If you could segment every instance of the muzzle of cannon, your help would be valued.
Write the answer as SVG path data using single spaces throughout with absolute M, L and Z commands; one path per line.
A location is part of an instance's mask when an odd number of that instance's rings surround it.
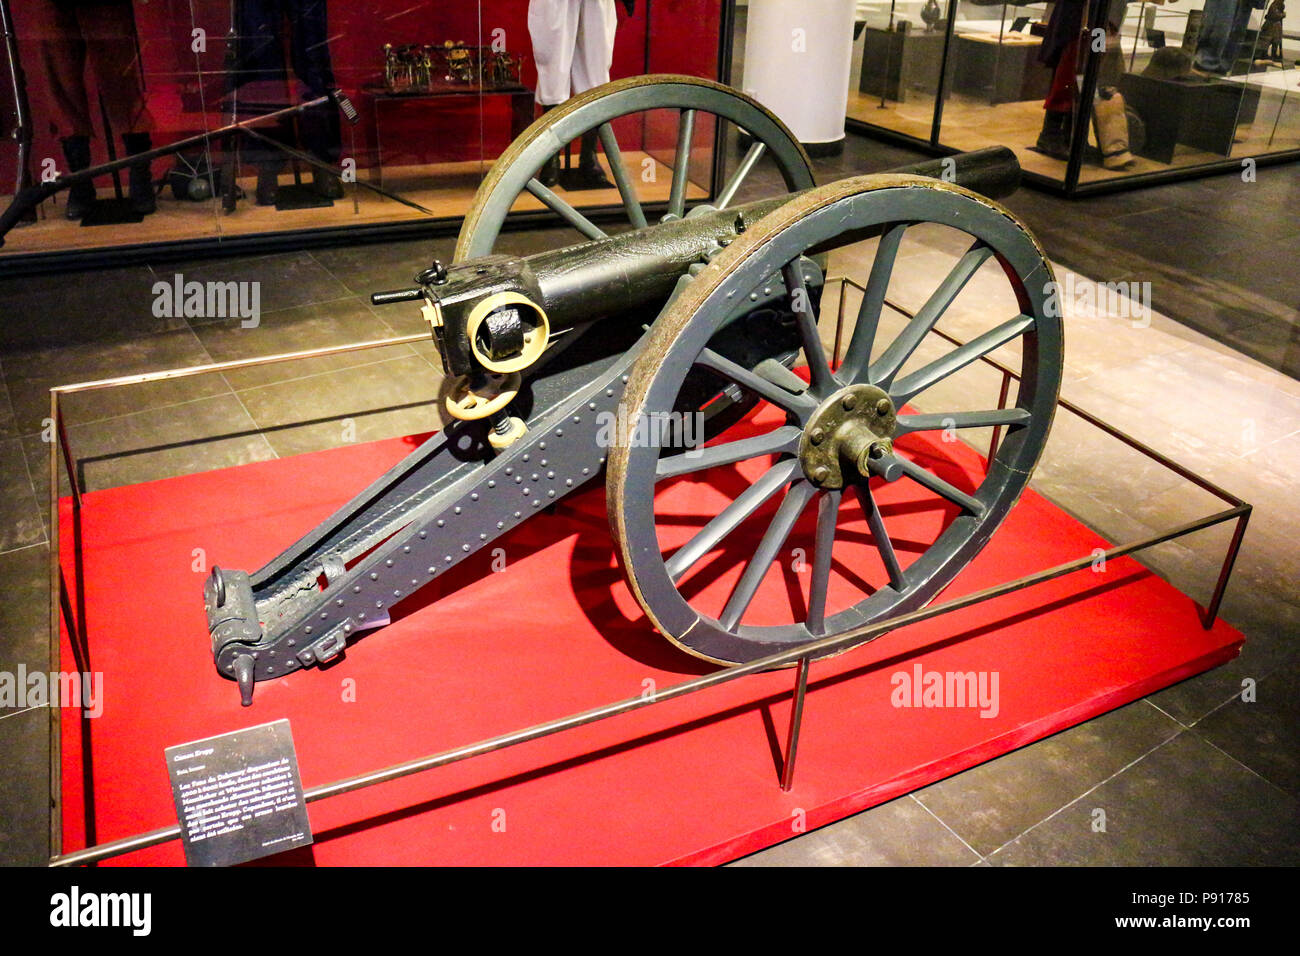
M 443 401 L 451 423 L 257 573 L 214 569 L 203 590 L 216 666 L 251 704 L 253 685 L 336 658 L 357 635 L 388 624 L 390 608 L 550 504 L 604 475 L 611 527 L 632 591 L 654 628 L 687 652 L 725 665 L 741 662 L 920 607 L 935 597 L 982 548 L 1022 492 L 1047 437 L 1061 377 L 1061 324 L 1050 304 L 1051 268 L 1031 236 L 992 200 L 1016 189 L 1020 170 L 1010 150 L 992 148 L 816 188 L 804 151 L 780 122 L 752 99 L 707 80 L 669 76 L 619 81 L 578 96 L 535 122 L 490 170 L 465 220 L 452 265 L 431 264 L 411 288 L 375 294 L 373 302 L 423 309 L 447 375 Z M 965 251 L 922 306 L 891 339 L 880 326 L 889 279 L 906 230 L 930 223 L 965 234 Z M 537 180 L 537 171 L 567 143 L 596 130 L 623 201 L 626 227 L 607 230 Z M 1018 342 L 1023 376 L 1012 407 L 920 414 L 906 407 L 910 399 L 990 352 Z M 656 488 L 753 461 L 764 463 L 750 485 L 680 547 L 662 548 Z M 977 271 L 995 261 L 1017 307 L 967 343 L 918 366 L 916 350 Z M 780 623 L 746 621 L 746 611 L 798 520 L 815 504 L 817 519 L 808 597 L 803 618 Z M 978 488 L 960 489 L 893 444 L 914 431 L 995 427 L 1005 432 Z M 654 222 L 633 188 L 614 132 L 675 112 L 677 139 L 669 197 Z M 839 250 L 871 239 L 877 246 L 842 363 L 832 369 L 817 321 L 831 263 Z M 871 486 L 907 478 L 940 498 L 953 513 L 933 542 L 906 563 L 889 538 Z M 883 578 L 851 599 L 828 588 L 842 498 L 851 490 L 871 531 Z M 528 193 L 582 236 L 576 244 L 523 257 L 494 253 L 506 218 Z M 769 521 L 722 607 L 702 607 L 689 583 L 697 566 L 754 516 Z M 707 125 L 724 145 L 737 129 L 748 151 L 717 197 L 686 210 L 691 141 Z M 765 155 L 773 160 L 785 187 L 775 196 L 736 206 L 734 197 Z M 765 431 L 734 432 L 761 407 L 774 406 L 783 422 Z M 758 512 L 779 498 L 774 516 Z

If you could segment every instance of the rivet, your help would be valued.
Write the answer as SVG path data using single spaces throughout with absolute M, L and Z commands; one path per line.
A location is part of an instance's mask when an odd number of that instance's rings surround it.
M 486 486 L 490 489 L 495 488 L 495 481 L 493 480 L 489 480 Z
M 419 531 L 418 535 L 421 539 L 425 539 L 427 536 L 427 530 L 423 529 Z
M 427 573 L 432 576 L 436 574 L 436 568 L 431 566 L 427 569 Z
M 845 410 L 851 410 L 857 405 L 857 397 L 852 394 L 844 396 L 841 404 Z
M 441 528 L 445 526 L 445 519 L 438 519 L 436 523 L 437 527 Z
M 390 568 L 394 565 L 392 564 L 394 563 L 392 559 L 386 559 L 385 562 L 385 566 Z
M 362 590 L 360 585 L 357 585 L 353 587 L 353 591 L 354 593 L 358 593 Z
M 471 500 L 473 501 L 477 501 L 479 500 L 479 496 L 477 492 L 475 492 L 471 494 Z
M 368 577 L 373 581 L 378 581 L 378 575 L 376 572 L 372 572 Z
M 458 506 L 457 506 L 453 509 L 453 513 L 456 515 L 460 515 L 462 509 Z
M 815 445 L 821 444 L 825 438 L 825 433 L 820 427 L 812 431 L 810 435 L 810 441 Z
M 546 444 L 543 440 L 543 442 L 539 442 L 538 446 L 539 450 L 545 450 L 546 446 Z
M 881 416 L 885 416 L 889 414 L 891 409 L 891 405 L 888 399 L 882 398 L 877 402 L 876 407 L 877 414 Z

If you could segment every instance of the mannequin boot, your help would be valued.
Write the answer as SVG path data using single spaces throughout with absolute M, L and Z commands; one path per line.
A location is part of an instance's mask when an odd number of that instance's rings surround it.
M 608 179 L 599 163 L 596 150 L 597 132 L 592 130 L 582 136 L 579 166 L 576 171 L 570 171 L 566 178 L 565 188 L 573 190 L 613 189 L 613 185 Z
M 344 189 L 340 176 L 334 173 L 325 171 L 313 165 L 311 174 L 312 184 L 312 189 L 323 197 L 331 199 L 340 199 L 344 197 Z
M 1047 111 L 1044 115 L 1044 123 L 1036 143 L 1037 149 L 1050 156 L 1060 159 L 1068 159 L 1072 136 L 1072 114 L 1067 111 L 1059 112 Z
M 278 179 L 283 167 L 283 160 L 278 159 L 258 162 L 257 167 L 256 206 L 274 206 L 277 200 L 278 192 Z
M 1134 161 L 1129 149 L 1129 137 L 1128 120 L 1122 95 L 1110 86 L 1098 91 L 1094 107 L 1095 128 L 1098 145 L 1102 154 L 1102 165 L 1108 169 L 1119 169 Z
M 65 212 L 66 219 L 79 221 L 96 201 L 96 192 L 93 182 L 87 179 L 78 181 L 69 187 Z M 71 136 L 62 139 L 61 144 L 69 172 L 75 172 L 89 168 L 91 164 L 90 136 Z
M 129 199 L 132 209 L 140 215 L 147 215 L 156 211 L 156 197 L 151 170 L 151 165 L 147 160 L 129 166 Z M 146 152 L 152 148 L 151 138 L 148 132 L 122 134 L 122 139 L 126 154 L 130 156 Z
M 537 177 L 540 182 L 548 188 L 553 188 L 559 182 L 560 166 L 560 161 L 558 153 L 546 161 L 538 172 Z M 542 115 L 552 110 L 554 106 L 542 105 Z

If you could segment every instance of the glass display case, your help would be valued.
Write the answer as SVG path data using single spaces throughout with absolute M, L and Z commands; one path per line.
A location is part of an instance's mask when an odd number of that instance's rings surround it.
M 50 195 L 1 238 L 0 271 L 70 257 L 96 261 L 160 243 L 197 252 L 324 240 L 343 234 L 397 235 L 440 227 L 454 231 L 490 165 L 542 110 L 605 80 L 669 71 L 716 79 L 725 56 L 727 0 L 488 0 L 448 3 L 431 0 L 376 0 L 362 5 L 323 0 L 4 0 L 7 69 L 0 81 L 0 211 L 20 191 L 84 169 L 140 155 L 143 159 Z M 646 117 L 617 124 L 623 160 L 647 206 L 666 201 L 672 176 L 652 173 L 673 162 L 678 122 Z M 571 144 L 558 170 L 543 171 L 550 186 L 576 208 L 593 211 L 620 204 L 603 145 L 594 139 Z M 693 143 L 689 197 L 704 198 L 716 179 L 710 130 L 700 128 Z M 543 211 L 539 201 L 526 194 L 515 204 L 520 215 Z
M 1066 0 L 1056 3 L 989 3 L 978 0 L 870 0 L 858 3 L 853 72 L 847 114 L 850 128 L 884 133 L 939 150 L 968 150 L 999 144 L 1013 148 L 1031 181 L 1070 193 L 1100 191 L 1218 167 L 1241 169 L 1244 159 L 1266 161 L 1300 157 L 1300 0 L 1211 0 Z

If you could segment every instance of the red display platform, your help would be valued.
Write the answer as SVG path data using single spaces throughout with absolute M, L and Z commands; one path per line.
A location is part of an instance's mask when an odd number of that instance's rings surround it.
M 778 788 L 793 672 L 765 673 L 489 755 L 311 804 L 315 845 L 269 861 L 311 864 L 709 864 L 729 860 L 875 805 L 1102 713 L 1236 656 L 1243 637 L 1224 623 L 1203 631 L 1193 602 L 1130 559 L 1122 559 L 898 631 L 812 667 L 793 791 Z M 530 520 L 395 609 L 393 624 L 357 640 L 339 664 L 258 685 L 253 707 L 241 709 L 236 688 L 213 668 L 201 596 L 201 583 L 210 564 L 253 570 L 267 561 L 409 450 L 414 440 L 392 440 L 88 494 L 80 517 L 90 668 L 104 673 L 103 714 L 85 721 L 65 710 L 63 777 L 65 851 L 176 823 L 163 755 L 165 747 L 284 717 L 291 721 L 304 784 L 311 787 L 673 685 L 712 669 L 654 634 L 626 587 L 609 538 L 603 486 L 589 488 Z M 1027 493 L 989 545 L 943 596 L 965 594 L 1084 555 L 1106 543 L 1038 496 Z M 951 514 L 927 491 L 901 480 L 882 489 L 882 512 L 905 564 Z M 898 706 L 902 679 L 933 672 L 997 675 L 996 715 L 975 707 Z M 713 475 L 714 484 L 684 478 L 667 487 L 675 524 L 664 537 L 698 528 L 740 484 Z M 850 557 L 836 567 L 831 600 L 872 579 L 865 522 L 845 505 L 840 534 Z M 753 613 L 772 616 L 806 599 L 806 576 L 788 567 L 770 574 Z M 966 447 L 911 438 L 913 455 L 948 460 L 943 476 L 968 486 L 983 462 Z M 116 858 L 116 864 L 181 864 L 181 844 L 174 842 Z M 62 538 L 65 572 L 73 579 L 72 507 L 65 501 Z M 700 589 L 728 589 L 740 566 L 724 573 L 700 572 Z M 811 528 L 801 525 L 790 545 L 811 547 Z M 64 668 L 77 670 L 64 632 Z

